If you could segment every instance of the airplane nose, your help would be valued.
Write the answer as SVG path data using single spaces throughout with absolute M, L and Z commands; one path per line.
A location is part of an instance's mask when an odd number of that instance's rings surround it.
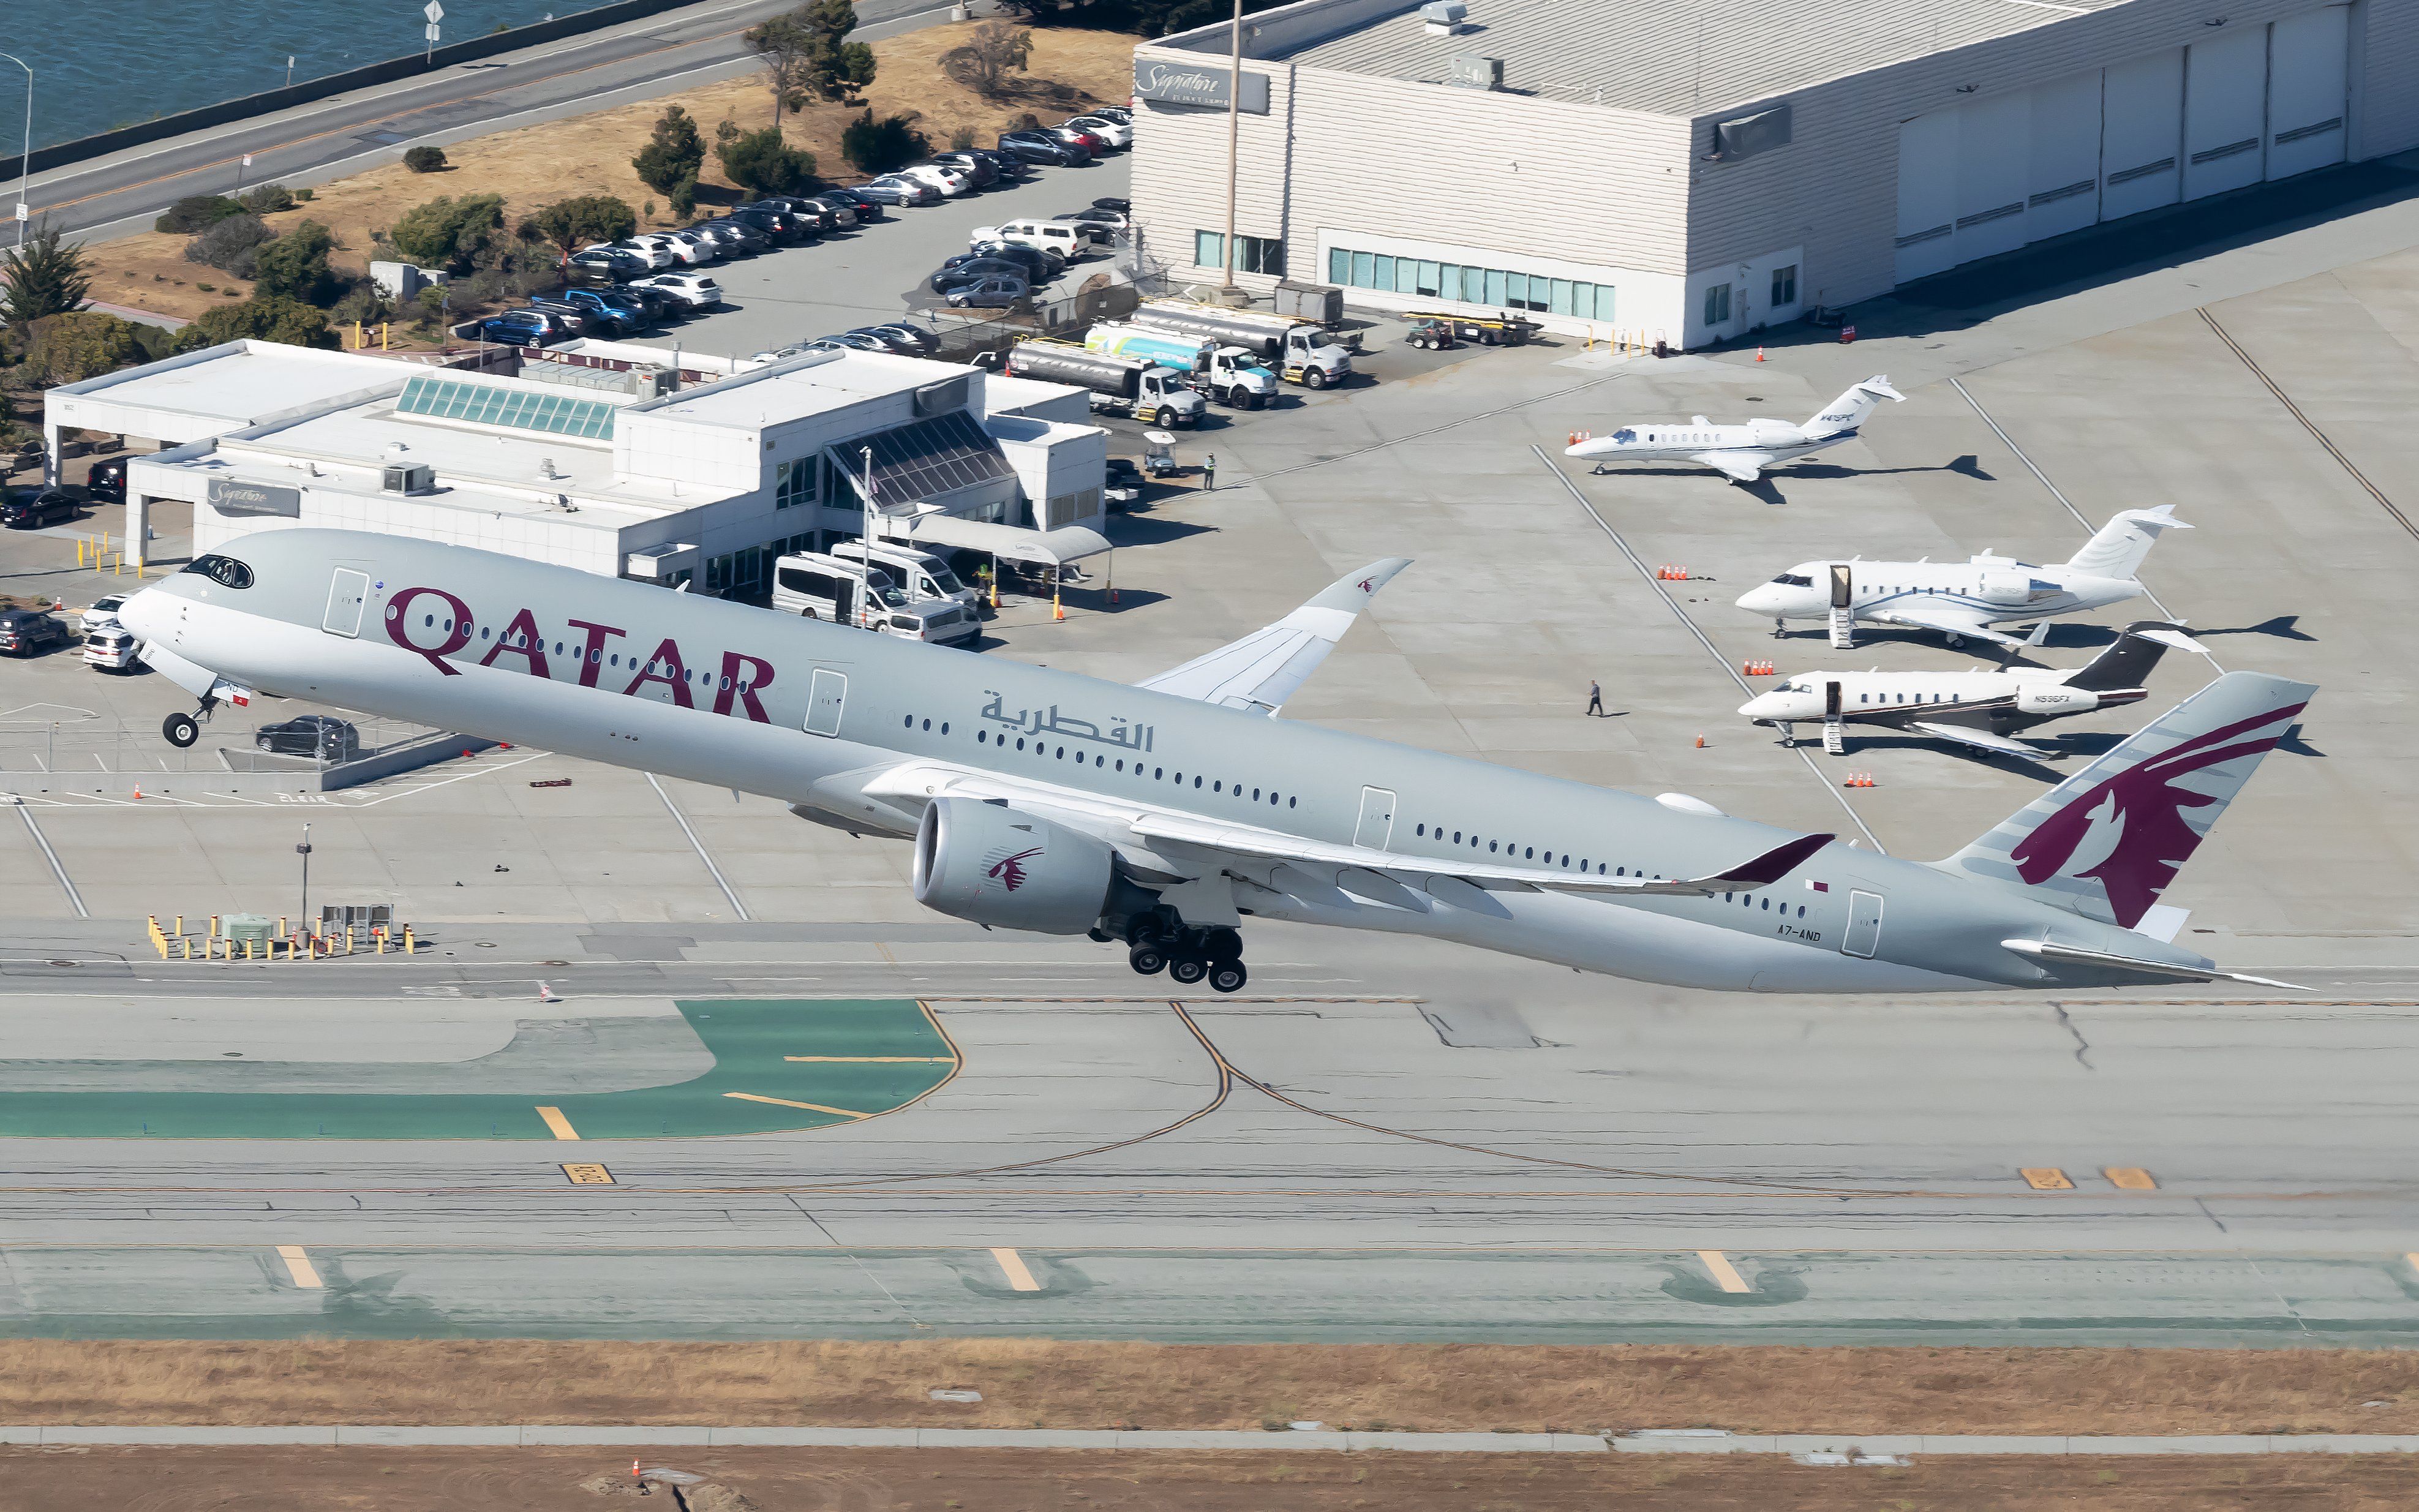
M 130 596 L 117 610 L 117 619 L 137 640 L 148 642 L 159 639 L 165 623 L 162 600 L 167 596 L 156 588 L 146 588 Z
M 1773 607 L 1771 586 L 1767 584 L 1757 587 L 1739 596 L 1734 602 L 1737 607 L 1755 612 L 1771 612 Z
M 1769 717 L 1773 715 L 1780 701 L 1771 693 L 1758 695 L 1740 705 L 1737 712 L 1741 715 L 1752 718 Z

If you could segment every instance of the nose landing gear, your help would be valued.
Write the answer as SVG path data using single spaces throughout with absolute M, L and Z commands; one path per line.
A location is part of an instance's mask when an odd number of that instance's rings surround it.
M 1152 919 L 1138 921 L 1133 929 L 1128 962 L 1138 974 L 1152 975 L 1163 970 L 1179 984 L 1192 986 L 1207 980 L 1213 990 L 1225 995 L 1240 991 L 1248 983 L 1248 972 L 1241 960 L 1241 941 L 1239 931 L 1223 927 L 1203 929 Z

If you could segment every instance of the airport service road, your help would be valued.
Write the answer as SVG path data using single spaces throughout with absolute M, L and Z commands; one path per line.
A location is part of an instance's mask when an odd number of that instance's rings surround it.
M 699 83 L 741 76 L 757 67 L 740 34 L 764 17 L 791 8 L 785 0 L 712 0 L 628 23 L 114 153 L 34 177 L 29 194 L 37 216 L 66 231 L 114 235 L 146 229 L 163 208 L 186 194 L 231 193 L 238 183 L 314 185 L 399 158 L 408 146 L 451 142 L 644 99 Z M 860 39 L 873 39 L 945 20 L 948 8 L 918 0 L 866 0 L 857 6 Z

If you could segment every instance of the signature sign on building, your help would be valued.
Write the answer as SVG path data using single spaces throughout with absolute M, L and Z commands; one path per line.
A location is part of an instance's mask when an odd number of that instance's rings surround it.
M 1179 104 L 1227 109 L 1229 105 L 1233 77 L 1225 64 L 1206 59 L 1197 64 L 1136 57 L 1134 69 L 1134 94 L 1139 98 Z M 1260 115 L 1269 114 L 1269 76 L 1246 69 L 1240 73 L 1240 112 Z

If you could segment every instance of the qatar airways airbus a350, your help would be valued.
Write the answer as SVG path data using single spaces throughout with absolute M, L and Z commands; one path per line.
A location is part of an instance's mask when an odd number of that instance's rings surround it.
M 1117 941 L 1135 968 L 1233 992 L 1246 984 L 1242 933 L 1256 918 L 1427 935 L 1593 972 L 1707 989 L 1837 993 L 2077 987 L 2240 977 L 2173 943 L 2182 914 L 2159 899 L 2215 819 L 2303 712 L 2311 686 L 2245 671 L 2221 677 L 1943 862 L 1912 862 L 1722 814 L 1691 798 L 1644 797 L 1283 719 L 1277 713 L 1404 561 L 1373 563 L 1272 625 L 1133 687 L 460 548 L 367 533 L 300 528 L 254 533 L 131 597 L 118 612 L 153 666 L 212 706 L 272 696 L 307 700 L 775 797 L 804 817 L 860 833 L 913 838 L 915 897 L 934 910 L 987 925 Z M 195 724 L 181 712 L 167 721 L 170 740 L 190 745 Z

